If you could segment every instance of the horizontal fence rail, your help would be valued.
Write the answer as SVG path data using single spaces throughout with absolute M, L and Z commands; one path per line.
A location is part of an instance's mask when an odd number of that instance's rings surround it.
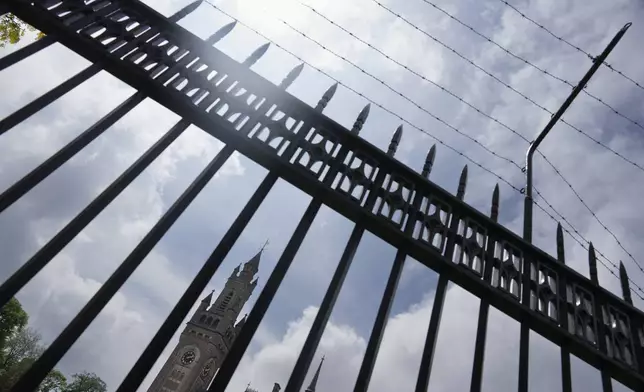
M 632 306 L 626 273 L 620 269 L 626 302 L 598 285 L 594 249 L 589 252 L 591 280 L 565 265 L 562 235 L 557 235 L 558 258 L 554 258 L 497 223 L 499 208 L 499 186 L 494 189 L 489 217 L 463 202 L 469 172 L 464 167 L 455 196 L 428 180 L 437 150 L 431 149 L 420 175 L 393 157 L 403 135 L 402 125 L 395 131 L 386 153 L 358 136 L 369 114 L 369 105 L 358 116 L 351 131 L 322 114 L 338 87 L 331 86 L 314 109 L 284 91 L 301 73 L 303 64 L 290 71 L 278 87 L 248 69 L 269 49 L 268 44 L 259 47 L 241 65 L 212 46 L 235 27 L 228 24 L 204 41 L 174 23 L 198 7 L 196 2 L 167 18 L 138 1 L 104 0 L 88 3 L 78 0 L 5 0 L 6 10 L 46 33 L 46 37 L 0 59 L 0 71 L 58 41 L 94 64 L 0 121 L 0 134 L 10 130 L 103 69 L 137 89 L 136 93 L 0 195 L 0 213 L 8 208 L 146 98 L 152 98 L 182 118 L 173 127 L 17 271 L 0 286 L 0 306 L 4 306 L 134 180 L 147 167 L 192 123 L 226 144 L 38 360 L 14 387 L 14 391 L 34 390 L 79 337 L 234 151 L 240 152 L 269 171 L 117 390 L 130 392 L 139 386 L 278 179 L 286 180 L 313 197 L 208 391 L 224 391 L 282 282 L 318 211 L 324 204 L 356 223 L 285 389 L 289 392 L 300 390 L 362 236 L 368 230 L 398 249 L 380 304 L 355 385 L 356 392 L 367 389 L 406 256 L 411 256 L 440 274 L 415 391 L 427 391 L 446 290 L 451 281 L 481 298 L 470 390 L 480 391 L 489 306 L 495 307 L 532 330 L 561 346 L 563 390 L 570 390 L 570 353 L 601 370 L 606 391 L 611 377 L 634 390 L 644 390 L 644 314 Z M 520 392 L 527 389 L 527 373 L 521 376 Z

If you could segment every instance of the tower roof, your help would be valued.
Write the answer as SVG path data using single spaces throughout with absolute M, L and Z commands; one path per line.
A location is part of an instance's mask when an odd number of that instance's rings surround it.
M 265 248 L 268 244 L 269 241 L 267 240 L 257 254 L 246 263 L 245 262 L 244 269 L 246 270 L 250 269 L 256 273 L 259 269 L 259 265 L 261 257 L 261 255 Z
M 259 264 L 261 256 L 262 251 L 264 250 L 262 249 L 252 258 L 247 262 L 245 263 L 244 268 L 244 269 L 251 268 L 256 272 L 259 268 Z
M 324 361 L 325 357 L 323 356 L 310 384 L 307 388 L 305 392 L 315 392 L 316 390 L 316 384 L 317 384 L 321 369 L 322 365 Z

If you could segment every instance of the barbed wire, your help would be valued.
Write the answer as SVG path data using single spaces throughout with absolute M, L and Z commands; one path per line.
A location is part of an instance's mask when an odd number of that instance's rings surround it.
M 571 238 L 586 250 L 588 250 L 588 246 L 590 245 L 590 241 L 584 237 L 576 227 L 562 214 L 535 188 L 535 192 L 543 201 L 560 219 L 554 217 L 546 211 L 544 210 L 543 206 L 540 206 L 536 200 L 534 202 L 538 207 L 540 209 L 548 215 L 554 222 L 559 223 L 559 219 L 568 225 L 574 232 L 585 244 L 583 244 L 569 231 L 562 225 L 562 229 L 568 233 Z M 596 253 L 603 258 L 617 270 L 619 270 L 619 266 L 617 264 L 596 248 L 595 249 Z M 642 293 L 644 294 L 644 289 L 629 277 L 629 281 Z M 643 301 L 644 299 L 640 294 L 637 294 Z
M 476 166 L 490 174 L 516 191 L 521 192 L 519 188 L 512 183 L 468 156 L 459 150 L 452 146 L 425 130 L 420 126 L 403 117 L 397 113 L 389 109 L 339 80 L 335 78 L 325 71 L 309 63 L 288 49 L 271 39 L 267 36 L 227 12 L 218 6 L 208 0 L 203 1 L 230 18 L 237 21 L 241 25 L 254 32 L 276 46 L 292 56 L 296 59 L 307 65 L 350 91 L 402 121 L 406 124 L 430 137 L 440 144 L 451 150 Z
M 614 238 L 618 245 L 630 258 L 638 267 L 643 274 L 644 269 L 634 257 L 623 245 L 614 233 L 603 222 L 560 171 L 543 153 L 538 152 L 548 164 L 572 191 L 576 197 L 591 214 L 596 221 Z M 345 28 L 321 13 L 311 6 L 301 3 L 304 6 L 327 21 L 351 36 L 353 38 L 376 51 L 391 61 L 397 64 L 416 75 L 424 80 L 429 82 L 463 102 L 467 102 L 444 87 L 428 79 L 401 63 L 386 54 L 371 44 L 365 41 Z M 338 54 L 316 40 L 308 36 L 282 19 L 275 17 L 288 27 L 325 50 L 366 74 L 370 76 L 407 100 L 413 103 L 422 110 L 434 117 L 435 116 L 422 108 L 417 104 L 378 78 L 363 69 L 343 56 Z M 521 136 L 517 131 L 506 125 L 472 105 L 467 105 L 478 112 L 502 125 L 515 134 Z M 509 158 L 505 158 L 484 146 L 482 147 L 495 156 L 504 159 L 520 169 L 523 169 L 519 164 Z M 443 121 L 441 121 L 457 132 L 462 134 L 463 133 Z M 475 140 L 476 144 L 483 145 Z
M 298 29 L 279 17 L 274 17 L 279 21 L 292 30 L 311 42 L 350 65 L 381 84 L 388 89 L 405 100 L 411 103 L 419 109 L 429 115 L 449 128 L 472 141 L 489 153 L 496 157 L 504 160 L 521 170 L 522 166 L 518 163 L 510 158 L 505 157 L 484 145 L 472 136 L 468 135 L 454 126 L 445 121 L 421 106 L 418 102 L 408 97 L 401 92 L 363 68 L 359 66 L 342 55 L 332 50 L 323 44 Z M 478 112 L 490 118 L 483 112 L 477 108 L 467 104 Z M 465 103 L 465 101 L 453 93 L 448 93 Z M 445 91 L 448 92 L 447 88 L 435 84 Z M 517 131 L 512 131 L 516 134 L 522 137 L 526 141 Z M 432 83 L 428 79 L 422 78 Z
M 492 116 L 484 112 L 477 107 L 465 100 L 461 97 L 454 93 L 444 86 L 428 78 L 406 65 L 391 57 L 375 46 L 359 37 L 339 24 L 318 11 L 314 8 L 306 4 L 299 2 L 300 4 L 351 36 L 353 38 L 377 52 L 392 62 L 405 69 L 414 75 L 431 84 L 458 100 L 475 111 L 513 133 L 527 143 L 530 143 L 529 139 L 511 127 Z M 305 37 L 338 57 L 345 59 L 340 55 L 336 54 L 322 44 L 306 35 L 278 17 L 277 18 L 289 27 Z M 354 66 L 357 65 L 350 63 Z
M 505 0 L 498 0 L 513 10 L 517 13 L 523 18 L 527 20 L 547 33 L 558 40 L 581 53 L 587 56 L 589 59 L 593 60 L 596 58 L 588 52 L 553 32 L 552 31 L 528 16 L 523 12 L 519 10 Z M 610 64 L 605 61 L 603 63 L 607 68 L 623 77 L 644 91 L 644 86 L 643 86 L 632 78 L 628 76 Z
M 288 49 L 273 40 L 264 34 L 235 17 L 230 14 L 208 0 L 204 1 L 217 10 L 265 39 L 303 63 L 344 87 L 383 110 L 394 116 L 412 127 L 436 140 L 439 144 L 443 145 L 501 181 L 507 185 L 516 192 L 521 194 L 524 192 L 508 180 L 474 160 L 464 153 L 424 130 L 419 126 L 406 119 L 400 115 L 394 112 L 342 82 L 319 68 L 312 65 Z M 556 223 L 557 221 L 552 215 L 546 212 Z M 608 260 L 602 253 L 598 252 L 603 257 Z M 600 261 L 604 267 L 608 268 L 604 263 Z M 614 271 L 608 271 L 615 276 Z M 578 243 L 580 242 L 573 237 Z M 611 264 L 615 265 L 611 260 Z M 567 231 L 569 235 L 572 235 Z
M 445 48 L 498 82 L 502 85 L 520 96 L 534 105 L 552 116 L 554 113 L 519 91 L 507 83 L 503 81 L 483 68 L 448 45 L 438 39 L 431 34 L 415 25 L 400 14 L 394 11 L 377 0 L 371 0 L 381 7 L 419 32 Z M 563 118 L 559 118 L 560 121 L 579 133 L 615 155 L 626 162 L 632 165 L 636 168 L 644 172 L 644 167 L 623 155 L 582 130 L 578 127 L 572 124 Z
M 548 76 L 565 84 L 571 88 L 575 88 L 575 85 L 564 79 L 555 75 L 547 70 L 540 67 L 526 59 L 514 53 L 502 45 L 480 32 L 470 25 L 456 17 L 434 3 L 428 0 L 421 0 L 424 2 L 445 15 L 454 21 L 468 29 L 475 34 L 484 39 L 488 42 L 494 45 L 512 57 L 539 71 Z M 583 89 L 582 93 L 586 95 L 605 106 L 615 114 L 644 130 L 644 126 L 637 121 L 632 119 L 619 111 L 602 99 L 587 91 L 587 89 Z
M 624 246 L 614 233 L 613 231 L 608 228 L 598 216 L 590 207 L 588 204 L 575 189 L 572 185 L 555 166 L 551 164 L 552 168 L 556 171 L 559 176 L 570 189 L 576 197 L 582 204 L 590 213 L 594 219 L 606 232 L 610 234 L 612 238 L 616 241 L 617 245 L 624 251 L 635 264 L 644 275 L 644 268 Z
M 589 252 L 589 246 L 585 245 L 574 236 L 572 234 L 566 227 L 562 226 L 562 230 L 566 233 L 585 250 Z M 621 280 L 614 270 L 609 267 L 600 257 L 596 258 L 605 269 L 612 275 L 621 282 Z M 559 221 L 535 200 L 534 204 L 551 219 L 556 223 Z M 619 270 L 619 267 L 596 248 L 595 247 L 595 252 L 600 255 L 616 269 Z M 644 293 L 644 290 L 635 282 L 629 277 L 629 282 L 634 286 L 641 292 Z M 634 289 L 631 286 L 630 291 L 644 301 L 644 297 Z M 550 207 L 551 205 L 546 201 L 542 196 L 542 200 L 544 200 Z M 583 238 L 589 244 L 590 242 Z M 553 211 L 557 212 L 556 211 L 553 207 Z

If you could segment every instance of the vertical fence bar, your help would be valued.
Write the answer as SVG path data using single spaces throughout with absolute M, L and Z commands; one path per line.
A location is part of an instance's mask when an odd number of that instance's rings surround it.
M 373 371 L 384 332 L 400 278 L 404 265 L 406 254 L 403 250 L 399 249 L 396 254 L 383 295 L 381 301 L 376 318 L 357 378 L 354 388 L 354 392 L 363 391 L 367 391 Z
M 56 42 L 55 39 L 50 36 L 45 36 L 1 58 L 0 59 L 0 71 L 5 69 L 44 49 Z
M 367 346 L 354 388 L 354 392 L 366 391 L 369 385 L 375 363 L 377 359 L 379 349 L 394 299 L 407 254 L 404 250 L 398 248 L 392 267 L 378 310 L 372 331 Z M 407 223 L 404 230 L 406 235 L 411 235 L 418 219 L 419 209 L 424 195 L 418 189 L 413 200 Z M 422 172 L 423 177 L 428 178 L 434 162 L 436 149 L 434 144 L 429 151 Z
M 365 230 L 364 226 L 361 222 L 357 222 L 354 228 L 318 311 L 303 347 L 301 351 L 285 388 L 285 392 L 297 392 L 301 389 L 312 360 L 345 279 Z M 373 207 L 378 197 L 386 176 L 386 171 L 380 168 L 373 183 L 369 194 L 363 208 L 370 211 Z M 388 155 L 394 155 L 402 136 L 402 125 L 396 131 L 389 146 Z
M 605 303 L 604 299 L 599 295 L 595 295 L 593 303 L 594 307 L 592 311 L 596 324 L 596 334 L 595 338 L 597 346 L 600 352 L 610 356 L 610 355 L 607 349 L 606 338 L 606 325 L 604 313 Z M 591 282 L 597 287 L 599 287 L 596 256 L 593 244 L 590 241 L 588 250 L 589 272 Z M 612 382 L 610 374 L 604 369 L 600 369 L 601 374 L 603 391 L 606 392 L 612 392 Z
M 310 227 L 321 206 L 321 201 L 314 197 L 297 226 L 295 231 L 278 261 L 265 286 L 248 316 L 244 325 L 227 355 L 214 380 L 208 390 L 210 392 L 225 391 L 252 338 L 270 305 Z
M 449 282 L 447 278 L 444 274 L 440 274 L 439 279 L 434 297 L 434 301 L 421 361 L 415 392 L 427 392 L 433 363 L 433 359 L 441 320 L 447 286 Z M 460 222 L 460 218 L 454 211 L 449 219 L 451 219 L 448 234 L 448 238 L 444 253 L 444 257 L 451 262 L 458 235 Z M 463 169 L 460 177 L 457 192 L 457 198 L 462 201 L 465 194 L 467 179 L 467 164 Z
M 262 182 L 206 261 L 155 335 L 116 391 L 121 392 L 135 391 L 140 385 L 179 327 L 181 323 L 188 314 L 191 308 L 214 275 L 225 258 L 278 179 L 278 175 L 271 171 Z
M 137 92 L 74 139 L 44 162 L 22 178 L 0 195 L 0 213 L 6 209 L 37 185 L 48 176 L 97 138 L 102 135 L 105 131 L 128 113 L 137 105 L 145 99 L 144 93 Z M 5 304 L 0 293 L 0 303 Z
M 72 90 L 76 87 L 94 76 L 103 69 L 102 64 L 95 63 L 81 71 L 72 77 L 8 116 L 0 121 L 0 136 L 4 133 Z M 99 16 L 109 14 L 117 10 L 119 6 L 118 3 L 114 2 L 88 15 L 73 23 L 69 27 L 70 30 L 79 30 L 87 26 L 88 23 L 92 23 L 95 18 Z M 42 49 L 41 45 L 50 46 L 55 40 L 46 36 L 41 39 L 45 43 L 38 45 L 36 42 L 24 48 L 25 52 L 15 56 L 6 60 L 6 67 Z M 150 28 L 148 30 L 115 51 L 113 55 L 125 54 L 132 50 L 141 42 L 150 38 L 157 33 L 154 29 Z M 188 5 L 169 17 L 168 20 L 172 22 L 177 22 L 191 12 L 195 10 L 199 2 L 197 1 Z M 4 64 L 4 58 L 0 60 L 0 65 Z
M 101 71 L 102 67 L 98 64 L 94 64 L 85 69 L 66 81 L 60 84 L 41 96 L 37 98 L 28 104 L 14 112 L 0 121 L 0 136 L 45 107 Z
M 441 274 L 436 288 L 432 310 L 426 338 L 421 359 L 419 373 L 416 385 L 415 392 L 427 392 L 430 378 L 435 350 L 442 313 L 446 291 L 448 283 L 448 279 L 445 275 Z
M 148 233 L 144 238 L 90 300 L 32 366 L 20 379 L 10 391 L 14 392 L 30 391 L 37 388 L 42 381 L 91 323 L 169 229 L 226 161 L 234 151 L 232 147 L 226 146 L 221 150 Z
M 208 391 L 224 391 L 228 385 L 252 338 L 270 305 L 310 227 L 321 206 L 321 201 L 315 197 L 311 201 L 269 278 L 265 286 L 248 316 L 244 325 L 227 355 Z M 340 167 L 350 151 L 346 146 L 342 146 L 338 154 L 331 162 L 329 169 L 324 178 L 323 184 L 329 186 L 333 183 Z M 315 108 L 319 112 L 323 111 L 336 92 L 338 86 L 334 84 L 325 92 Z M 289 148 L 296 148 L 295 144 L 291 144 L 284 156 L 289 156 Z M 354 125 L 354 129 L 361 130 L 362 124 Z
M 470 391 L 473 392 L 480 392 L 482 387 L 482 381 L 484 365 L 487 330 L 489 309 L 490 305 L 488 301 L 481 297 L 480 302 L 473 362 Z M 483 280 L 491 284 L 492 273 L 495 260 L 495 251 L 496 243 L 491 234 L 488 233 L 486 248 L 486 259 L 483 270 Z M 499 188 L 497 183 L 493 193 L 491 212 L 491 218 L 494 222 L 498 222 L 499 198 Z
M 271 171 L 267 175 L 227 231 L 172 310 L 166 319 L 118 388 L 116 392 L 128 392 L 137 389 L 143 381 L 157 359 L 161 354 L 201 293 L 210 281 L 247 225 L 279 178 L 275 172 Z M 298 66 L 287 75 L 279 86 L 284 89 L 288 88 L 300 74 L 303 67 Z M 209 39 L 212 44 L 222 38 L 232 30 L 234 23 L 221 29 Z M 257 117 L 257 113 L 252 118 Z
M 519 392 L 528 392 L 529 370 L 529 348 L 530 328 L 526 321 L 521 322 L 520 333 L 519 362 L 518 389 Z M 523 288 L 522 301 L 526 306 L 530 306 L 529 294 L 529 269 L 530 267 L 524 254 L 523 262 L 524 268 L 528 270 L 522 273 Z
M 350 236 L 347 244 L 318 311 L 316 317 L 295 365 L 288 382 L 285 388 L 285 392 L 296 392 L 300 390 L 305 378 L 329 317 L 341 289 L 342 285 L 350 267 L 356 251 L 365 230 L 364 227 L 358 224 L 354 228 Z
M 0 307 L 4 305 L 87 225 L 103 210 L 157 157 L 191 124 L 185 120 L 181 120 L 95 199 L 76 217 L 6 281 L 0 287 Z M 4 211 L 90 143 L 102 134 L 146 98 L 144 93 L 138 91 L 101 119 L 0 195 L 0 212 Z M 55 42 L 49 35 L 22 49 L 33 48 L 22 54 L 20 58 L 11 60 L 15 62 Z M 172 21 L 178 21 L 197 8 L 199 0 L 183 8 L 168 18 Z M 107 13 L 115 11 L 115 3 L 103 8 L 98 12 Z M 72 24 L 78 28 L 88 23 L 89 16 Z M 74 76 L 84 81 L 88 79 L 85 74 L 92 66 Z M 212 42 L 213 44 L 230 32 L 230 28 L 225 32 L 220 33 Z M 124 51 L 133 45 L 129 44 L 119 50 Z M 8 131 L 12 126 L 10 121 L 6 126 Z M 151 29 L 146 33 L 150 36 Z
M 565 277 L 561 273 L 558 277 L 557 295 L 559 304 L 558 313 L 559 324 L 565 331 L 569 331 L 568 322 L 568 305 L 567 282 Z M 561 378 L 562 392 L 572 392 L 572 382 L 570 356 L 570 351 L 566 342 L 562 342 L 560 350 L 561 362 Z M 560 222 L 557 227 L 556 236 L 557 261 L 565 265 L 565 251 L 563 231 Z
M 189 124 L 186 120 L 181 120 L 174 126 L 98 196 L 48 242 L 43 246 L 22 266 L 0 286 L 0 304 L 4 305 L 41 270 L 99 214 L 144 170 L 175 140 L 180 136 Z

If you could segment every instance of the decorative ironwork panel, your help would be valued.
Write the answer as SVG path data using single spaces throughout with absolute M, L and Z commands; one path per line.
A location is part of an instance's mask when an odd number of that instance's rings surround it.
M 530 279 L 530 307 L 538 312 L 554 321 L 558 321 L 559 300 L 558 277 L 556 272 L 543 263 L 537 263 L 531 268 Z
M 573 284 L 570 288 L 571 292 L 569 298 L 571 302 L 568 325 L 571 332 L 591 344 L 596 345 L 597 331 L 597 325 L 596 323 L 594 297 L 592 293 L 577 284 Z
M 351 151 L 347 156 L 341 166 L 340 171 L 332 188 L 352 200 L 358 203 L 362 207 L 366 201 L 369 194 L 373 189 L 374 183 L 378 170 L 377 163 L 365 154 L 358 151 Z
M 479 277 L 483 276 L 484 263 L 486 250 L 485 249 L 487 232 L 483 226 L 471 219 L 466 218 L 464 219 L 459 219 L 457 233 L 454 250 L 452 254 L 452 262 L 462 266 Z
M 406 221 L 409 217 L 409 212 L 414 192 L 414 188 L 412 182 L 397 175 L 387 175 L 383 184 L 377 191 L 378 195 L 372 212 L 377 215 L 386 219 L 397 228 L 402 229 Z
M 292 163 L 296 163 L 315 175 L 318 180 L 323 180 L 330 169 L 330 161 L 337 156 L 340 146 L 336 140 L 329 134 L 320 133 L 317 129 L 311 128 L 304 139 L 299 139 L 297 143 L 298 148 L 291 160 Z
M 413 238 L 436 249 L 442 254 L 444 253 L 448 236 L 449 227 L 448 226 L 451 209 L 450 205 L 437 197 L 432 195 L 423 197 L 421 203 L 418 213 L 418 218 L 414 229 Z
M 523 264 L 523 256 L 520 250 L 504 241 L 498 241 L 495 249 L 492 279 L 492 285 L 505 293 L 509 294 L 516 300 L 520 299 L 522 283 L 521 275 Z
M 607 308 L 607 322 L 606 326 L 607 336 L 607 344 L 608 354 L 613 358 L 630 366 L 635 366 L 635 361 L 633 353 L 634 347 L 631 337 L 631 326 L 628 318 L 625 314 L 614 307 L 609 305 Z

